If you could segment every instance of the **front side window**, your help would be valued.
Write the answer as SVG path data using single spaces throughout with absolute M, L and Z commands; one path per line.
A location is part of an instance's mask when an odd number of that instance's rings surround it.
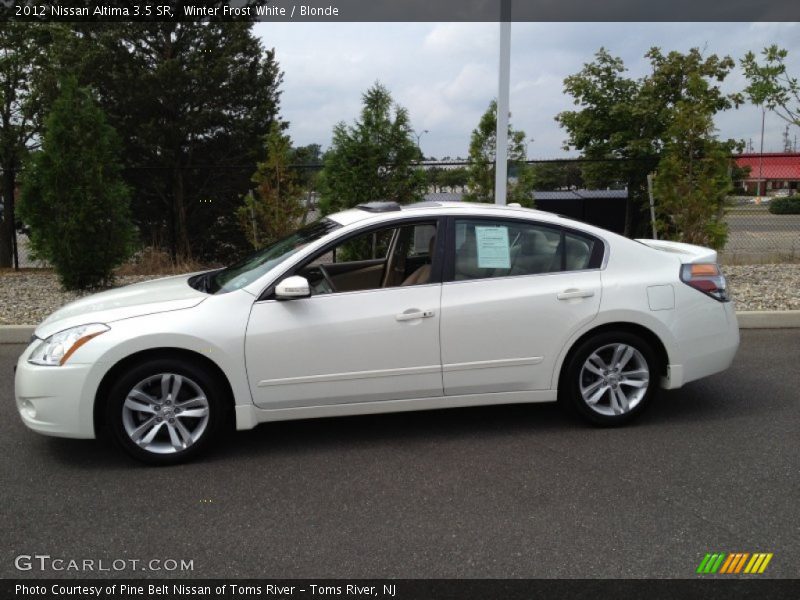
M 426 284 L 431 282 L 437 226 L 434 221 L 390 226 L 351 236 L 313 257 L 303 266 L 297 270 L 297 274 L 307 278 L 313 295 L 357 291 Z
M 455 219 L 454 277 L 455 281 L 522 275 L 529 275 L 578 270 L 589 268 L 597 254 L 594 246 L 600 242 L 591 237 L 564 231 L 559 228 L 532 223 L 486 219 Z
M 323 219 L 310 224 L 232 265 L 216 272 L 206 274 L 204 282 L 198 282 L 199 288 L 213 294 L 223 293 L 239 289 L 254 281 L 309 244 L 320 239 L 341 225 L 330 219 Z

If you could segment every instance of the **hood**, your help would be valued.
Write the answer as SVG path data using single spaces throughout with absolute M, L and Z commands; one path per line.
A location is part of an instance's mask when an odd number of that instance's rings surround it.
M 710 248 L 685 243 L 661 240 L 643 239 L 636 239 L 636 241 L 655 249 L 672 254 L 679 258 L 681 263 L 717 263 L 717 252 Z
M 194 289 L 188 285 L 188 280 L 193 274 L 170 277 L 142 282 L 87 296 L 66 305 L 51 314 L 37 327 L 35 335 L 43 339 L 59 331 L 75 326 L 93 323 L 108 323 L 118 320 L 161 312 L 189 308 L 197 305 L 209 297 L 207 294 Z

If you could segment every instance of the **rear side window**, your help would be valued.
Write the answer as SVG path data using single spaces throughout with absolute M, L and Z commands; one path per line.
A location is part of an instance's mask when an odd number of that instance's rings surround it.
M 456 281 L 475 279 L 572 271 L 598 267 L 602 256 L 602 243 L 592 237 L 541 224 L 511 221 L 485 219 L 455 219 L 454 277 Z

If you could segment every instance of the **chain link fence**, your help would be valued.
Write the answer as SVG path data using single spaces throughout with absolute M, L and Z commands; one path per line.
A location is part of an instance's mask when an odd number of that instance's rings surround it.
M 734 194 L 726 201 L 725 218 L 729 228 L 728 239 L 722 255 L 726 260 L 736 263 L 747 263 L 793 261 L 800 259 L 800 153 L 767 153 L 763 154 L 744 154 L 733 159 L 742 176 L 735 183 Z
M 793 262 L 800 259 L 800 153 L 733 156 L 730 160 L 734 189 L 724 206 L 724 220 L 728 227 L 728 235 L 725 246 L 720 251 L 721 261 L 730 264 L 752 264 L 776 262 Z M 642 173 L 657 166 L 627 160 L 556 159 L 526 161 L 533 172 L 534 195 L 537 208 L 593 224 L 632 237 L 652 237 L 650 198 L 643 183 Z M 465 196 L 463 187 L 434 183 L 425 198 L 432 200 L 460 200 Z M 424 167 L 435 172 L 468 167 L 468 162 L 450 162 L 443 164 L 431 162 Z M 658 197 L 653 197 L 653 210 L 658 213 Z M 511 167 L 511 185 L 515 183 L 515 169 Z

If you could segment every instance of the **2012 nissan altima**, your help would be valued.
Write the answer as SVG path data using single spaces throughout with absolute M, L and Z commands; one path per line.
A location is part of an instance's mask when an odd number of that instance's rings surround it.
M 89 296 L 61 308 L 41 323 L 16 365 L 15 400 L 24 424 L 42 434 L 78 438 L 108 434 L 133 457 L 158 465 L 183 461 L 206 449 L 225 426 L 247 429 L 270 421 L 497 404 L 560 401 L 600 426 L 626 423 L 647 407 L 659 387 L 672 389 L 728 368 L 740 343 L 736 318 L 714 250 L 676 242 L 631 239 L 556 215 L 520 207 L 432 202 L 404 206 L 377 201 L 321 219 L 224 269 L 145 282 Z

